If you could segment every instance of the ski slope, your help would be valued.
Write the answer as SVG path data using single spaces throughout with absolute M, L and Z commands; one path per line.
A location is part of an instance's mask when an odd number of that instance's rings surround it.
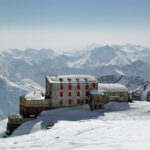
M 25 123 L 21 126 L 8 138 L 0 138 L 0 149 L 15 150 L 25 149 L 34 150 L 132 150 L 149 150 L 150 144 L 150 104 L 149 102 L 141 101 L 142 102 L 126 103 L 120 103 L 112 102 L 105 105 L 105 110 L 90 111 L 89 106 L 87 105 L 77 107 L 69 108 L 64 108 L 53 110 L 46 111 L 41 113 L 36 120 L 33 120 Z M 0 134 L 2 135 L 5 129 L 6 128 L 1 129 L 6 125 L 6 120 L 0 121 Z M 46 129 L 47 125 L 53 123 L 51 122 L 56 122 L 54 126 L 50 129 Z

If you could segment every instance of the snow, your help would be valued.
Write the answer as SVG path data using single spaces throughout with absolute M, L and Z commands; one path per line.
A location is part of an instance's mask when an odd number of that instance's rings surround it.
M 0 79 L 4 81 L 4 82 L 10 86 L 17 88 L 19 88 L 23 90 L 27 90 L 29 92 L 34 89 L 41 90 L 43 90 L 43 88 L 35 82 L 30 79 L 23 79 L 19 82 L 13 82 L 9 80 L 5 77 L 1 75 L 0 74 Z
M 85 56 L 81 58 L 74 62 L 70 61 L 68 63 L 68 67 L 72 68 L 73 67 L 78 68 L 82 68 L 82 64 L 83 66 L 87 61 L 91 60 L 89 58 L 91 54 L 92 53 L 86 53 L 88 54 L 84 55 Z
M 10 150 L 12 149 L 17 150 L 21 149 L 38 150 L 44 149 L 45 150 L 68 150 L 72 149 L 75 150 L 89 150 L 93 149 L 96 150 L 125 150 L 129 149 L 140 150 L 149 150 L 150 144 L 149 140 L 150 138 L 150 102 L 143 102 L 127 103 L 122 103 L 112 102 L 105 105 L 105 110 L 90 111 L 88 105 L 71 108 L 67 108 L 52 110 L 43 113 L 35 120 L 30 121 L 25 123 L 17 129 L 11 137 L 7 138 L 0 138 L 0 149 L 5 149 Z M 45 129 L 45 127 L 53 121 L 58 121 L 51 129 Z M 6 120 L 0 122 L 1 129 L 5 129 Z
M 98 88 L 99 90 L 112 91 L 128 91 L 128 90 L 125 85 L 119 84 L 104 84 L 100 83 L 98 84 Z
M 41 95 L 41 91 L 39 91 L 33 90 L 33 91 L 25 95 L 25 99 L 28 100 L 40 100 L 44 99 L 44 96 Z
M 0 142 L 1 140 L 1 139 L 4 135 L 4 133 L 6 130 L 8 119 L 6 119 L 1 121 L 0 122 Z
M 121 49 L 128 53 L 135 52 L 135 50 L 133 49 L 131 49 L 127 47 L 124 47 Z
M 60 79 L 63 79 L 62 83 L 63 82 L 67 82 L 68 84 L 68 78 L 72 79 L 71 80 L 71 84 L 73 82 L 77 82 L 76 78 L 77 79 L 79 79 L 79 82 L 85 82 L 85 79 L 87 79 L 87 82 L 98 82 L 96 78 L 94 76 L 88 75 L 61 75 L 57 76 L 47 76 L 47 79 L 51 82 L 55 82 L 53 83 L 57 82 L 55 83 L 60 82 Z
M 125 74 L 120 70 L 116 69 L 115 71 L 120 75 L 124 76 Z
M 101 91 L 97 89 L 92 89 L 90 92 L 90 94 L 95 95 L 103 95 L 105 94 Z
M 43 88 L 38 84 L 30 79 L 25 79 L 27 78 L 23 79 L 19 82 L 16 82 L 16 83 L 19 88 L 27 90 L 29 92 L 31 92 L 33 89 L 38 91 L 42 91 L 43 93 L 44 89 L 45 88 Z

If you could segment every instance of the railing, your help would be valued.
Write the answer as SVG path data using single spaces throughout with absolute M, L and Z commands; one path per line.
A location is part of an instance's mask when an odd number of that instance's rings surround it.
M 17 115 L 10 115 L 8 118 L 8 123 L 11 124 L 22 124 L 24 122 L 35 119 L 33 118 L 23 118 Z
M 42 107 L 46 106 L 49 106 L 50 104 L 50 99 L 46 99 L 36 100 L 37 99 L 33 100 L 26 100 L 22 95 L 20 98 L 20 105 L 28 106 L 32 106 L 30 107 L 35 106 L 44 106 Z

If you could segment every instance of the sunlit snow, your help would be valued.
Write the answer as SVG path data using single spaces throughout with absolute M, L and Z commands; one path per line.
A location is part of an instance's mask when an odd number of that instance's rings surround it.
M 116 150 L 125 150 L 129 149 L 138 150 L 149 150 L 150 144 L 149 140 L 150 138 L 150 103 L 146 102 L 124 103 L 117 103 L 109 103 L 106 105 L 104 110 L 91 111 L 87 105 L 78 107 L 61 109 L 51 110 L 43 113 L 35 120 L 27 122 L 21 126 L 13 133 L 11 137 L 7 138 L 0 138 L 0 149 L 5 149 L 9 150 L 14 149 L 20 149 L 39 150 L 43 149 L 50 150 L 71 150 L 69 149 L 78 150 Z M 52 121 L 57 123 L 50 129 L 46 129 L 47 124 L 48 126 Z M 6 120 L 0 122 L 0 126 L 5 130 Z M 0 128 L 1 135 L 4 132 L 2 132 Z

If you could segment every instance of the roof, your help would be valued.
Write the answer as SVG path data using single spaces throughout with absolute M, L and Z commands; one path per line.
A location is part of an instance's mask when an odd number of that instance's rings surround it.
M 101 90 L 113 92 L 120 91 L 120 92 L 127 91 L 128 91 L 127 87 L 125 85 L 119 84 L 103 84 L 99 83 L 98 85 L 98 89 Z
M 90 94 L 93 95 L 104 95 L 104 93 L 100 90 L 96 89 L 92 89 L 91 91 L 90 89 Z
M 96 77 L 89 75 L 62 75 L 58 76 L 47 76 L 48 81 L 51 83 L 60 83 L 60 82 L 65 83 L 72 82 L 70 83 L 75 83 L 80 82 L 78 83 L 85 82 L 98 82 L 98 79 L 97 81 Z
M 44 99 L 44 95 L 43 97 L 40 91 L 35 91 L 35 90 L 25 95 L 24 98 L 27 100 L 43 100 Z

